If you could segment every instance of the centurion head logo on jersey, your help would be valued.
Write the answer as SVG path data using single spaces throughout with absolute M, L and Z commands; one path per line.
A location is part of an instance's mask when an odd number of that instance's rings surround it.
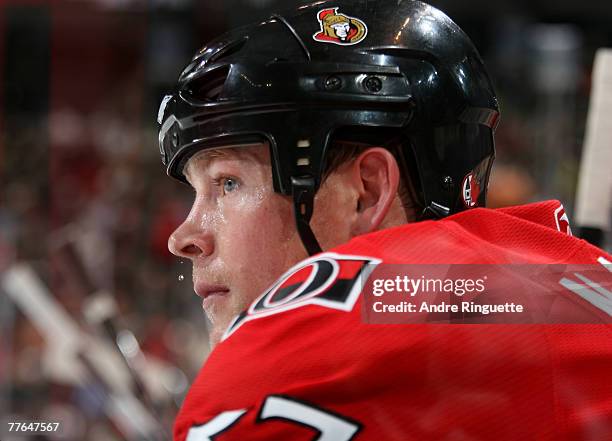
M 476 206 L 478 202 L 478 198 L 481 191 L 480 184 L 477 180 L 473 172 L 469 172 L 464 178 L 462 184 L 462 199 L 466 207 L 470 208 Z
M 319 42 L 330 43 L 341 45 L 353 45 L 362 41 L 367 36 L 367 27 L 365 23 L 357 18 L 338 13 L 338 7 L 320 10 L 317 15 L 321 30 L 313 35 L 313 39 Z

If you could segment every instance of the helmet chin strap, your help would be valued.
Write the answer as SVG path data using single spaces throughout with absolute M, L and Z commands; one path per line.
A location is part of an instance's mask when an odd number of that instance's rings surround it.
M 291 177 L 292 189 L 292 193 L 294 205 L 294 213 L 297 229 L 300 237 L 304 245 L 306 250 L 310 256 L 322 252 L 322 250 L 312 230 L 309 223 L 313 213 L 315 190 L 315 181 L 313 177 L 309 175 Z

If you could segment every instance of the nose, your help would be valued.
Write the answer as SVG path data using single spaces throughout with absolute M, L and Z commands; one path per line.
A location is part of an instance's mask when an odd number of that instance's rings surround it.
M 168 248 L 171 253 L 179 257 L 193 259 L 212 255 L 214 248 L 214 243 L 212 233 L 205 230 L 193 220 L 191 214 L 170 236 L 168 240 Z

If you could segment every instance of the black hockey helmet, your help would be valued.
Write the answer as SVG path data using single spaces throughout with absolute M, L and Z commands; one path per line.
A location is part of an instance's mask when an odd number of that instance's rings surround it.
M 266 21 L 237 29 L 222 36 L 201 49 L 181 74 L 175 92 L 164 98 L 158 116 L 160 153 L 169 175 L 184 182 L 183 168 L 190 156 L 203 149 L 267 141 L 271 150 L 274 190 L 292 196 L 298 231 L 309 253 L 319 252 L 320 248 L 309 226 L 314 196 L 320 184 L 330 141 L 336 134 L 355 132 L 366 137 L 368 131 L 382 144 L 387 139 L 400 137 L 402 144 L 400 163 L 404 177 L 410 179 L 423 209 L 422 217 L 439 218 L 476 206 L 484 206 L 488 179 L 494 154 L 493 134 L 499 115 L 495 93 L 480 56 L 467 35 L 442 12 L 422 2 L 396 0 L 340 1 L 318 1 L 272 17 Z

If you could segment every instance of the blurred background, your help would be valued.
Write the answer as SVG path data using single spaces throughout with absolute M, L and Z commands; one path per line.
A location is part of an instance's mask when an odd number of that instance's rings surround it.
M 158 156 L 156 113 L 160 101 L 191 57 L 206 41 L 229 28 L 268 17 L 271 10 L 305 2 L 270 0 L 88 0 L 1 0 L 0 5 L 0 273 L 9 274 L 0 297 L 0 439 L 81 440 L 166 439 L 181 400 L 208 352 L 207 324 L 191 285 L 190 264 L 172 257 L 166 249 L 167 236 L 188 212 L 192 191 L 166 177 Z M 612 3 L 595 0 L 520 1 L 449 0 L 430 2 L 445 11 L 471 36 L 486 61 L 499 94 L 502 116 L 497 135 L 497 158 L 491 183 L 490 206 L 504 206 L 550 198 L 561 199 L 572 219 L 580 156 L 584 138 L 594 53 L 598 47 L 612 47 Z M 62 421 L 59 433 L 27 436 L 5 433 L 8 421 Z M 116 339 L 128 363 L 118 356 L 109 339 Z M 135 382 L 126 373 L 131 370 L 140 374 Z

